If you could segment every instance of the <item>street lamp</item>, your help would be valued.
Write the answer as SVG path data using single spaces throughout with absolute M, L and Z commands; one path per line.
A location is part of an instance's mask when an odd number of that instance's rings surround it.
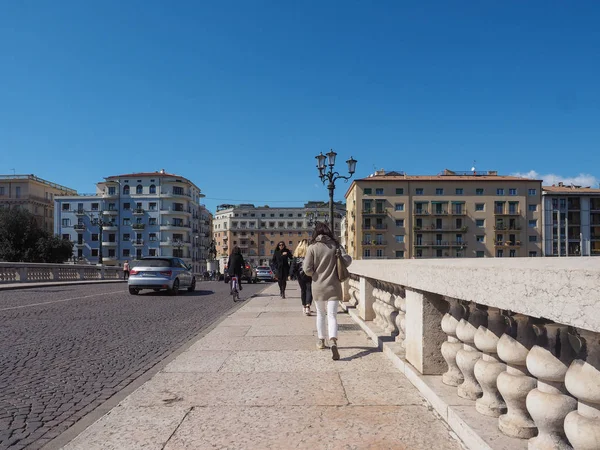
M 351 178 L 355 171 L 357 161 L 351 157 L 347 161 L 349 176 L 343 176 L 333 170 L 337 154 L 331 149 L 326 155 L 320 154 L 315 157 L 317 160 L 317 168 L 319 171 L 319 177 L 324 185 L 328 181 L 327 187 L 329 191 L 329 219 L 332 232 L 334 232 L 334 220 L 333 201 L 335 186 L 335 181 L 339 179 L 344 179 L 346 183 Z
M 93 226 L 98 226 L 99 230 L 99 243 L 98 260 L 98 264 L 103 265 L 103 227 L 109 225 L 114 225 L 114 221 L 105 221 L 99 213 L 97 218 L 94 214 L 90 214 Z

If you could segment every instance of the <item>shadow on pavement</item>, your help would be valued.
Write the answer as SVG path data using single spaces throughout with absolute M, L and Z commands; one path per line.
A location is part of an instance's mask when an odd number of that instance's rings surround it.
M 368 355 L 372 353 L 376 353 L 380 352 L 378 348 L 376 347 L 348 347 L 340 346 L 337 348 L 346 350 L 349 349 L 360 349 L 364 350 L 348 357 L 340 358 L 340 361 L 350 361 L 354 359 L 361 358 Z

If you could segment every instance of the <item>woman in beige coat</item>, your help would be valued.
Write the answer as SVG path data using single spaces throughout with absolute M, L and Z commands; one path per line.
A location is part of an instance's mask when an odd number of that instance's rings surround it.
M 329 227 L 325 223 L 317 222 L 314 230 L 311 244 L 307 250 L 303 265 L 305 273 L 312 277 L 312 292 L 317 311 L 317 327 L 318 337 L 317 348 L 321 349 L 325 348 L 325 340 L 326 324 L 334 361 L 340 357 L 337 346 L 337 314 L 338 304 L 343 296 L 341 283 L 337 275 L 336 262 L 337 252 L 341 252 L 348 265 L 353 261 L 350 256 L 346 254 L 338 243 Z

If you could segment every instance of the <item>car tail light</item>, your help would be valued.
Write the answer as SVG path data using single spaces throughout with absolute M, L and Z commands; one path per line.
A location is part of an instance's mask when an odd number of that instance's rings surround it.
M 159 273 L 164 276 L 170 277 L 172 275 L 172 271 L 170 270 L 166 270 L 168 271 L 160 271 Z
M 130 275 L 136 275 L 140 272 L 138 270 L 132 269 L 130 271 Z

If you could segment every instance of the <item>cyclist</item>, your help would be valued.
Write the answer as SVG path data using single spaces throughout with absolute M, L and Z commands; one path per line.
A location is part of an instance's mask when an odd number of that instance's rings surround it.
M 237 279 L 238 288 L 241 292 L 242 289 L 241 280 L 243 269 L 245 266 L 245 262 L 238 246 L 234 246 L 228 260 L 227 269 L 228 273 L 231 277 L 235 276 Z M 233 291 L 232 287 L 232 280 L 230 280 L 230 290 Z

